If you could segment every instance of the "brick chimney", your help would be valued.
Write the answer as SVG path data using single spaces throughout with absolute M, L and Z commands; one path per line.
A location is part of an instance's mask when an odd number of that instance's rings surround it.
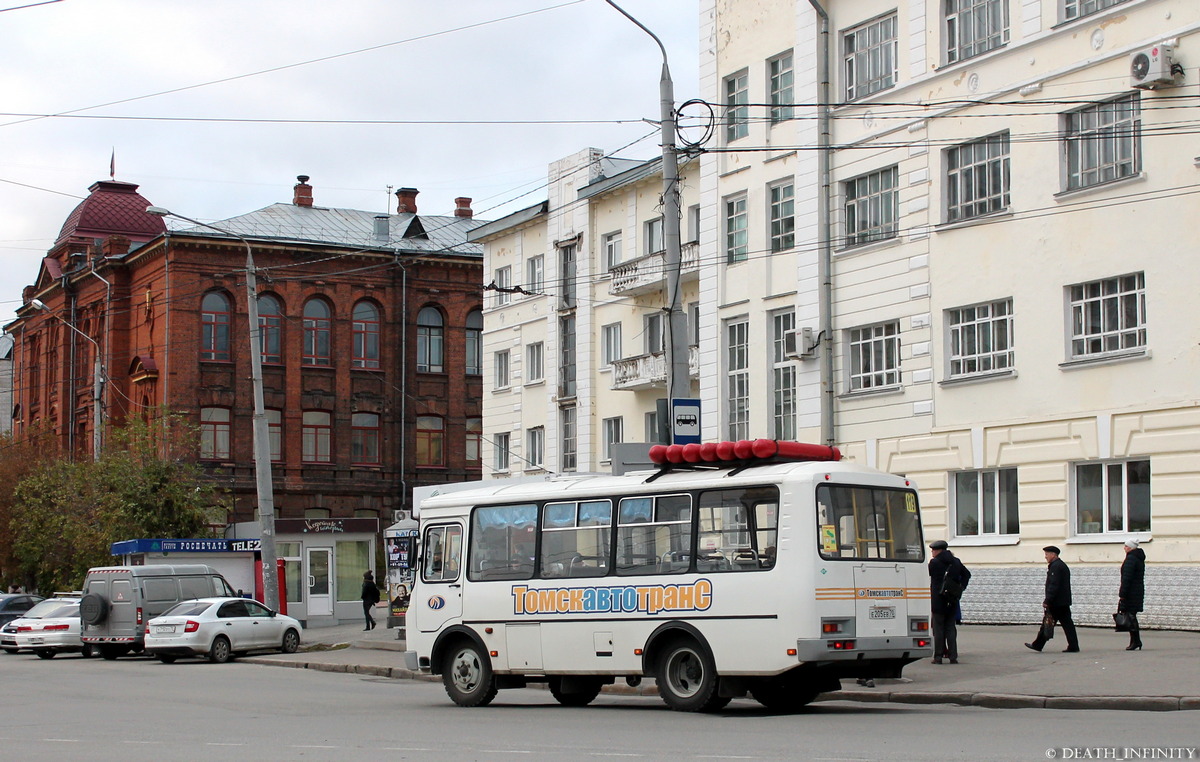
M 298 182 L 294 187 L 294 191 L 293 204 L 298 206 L 307 207 L 312 207 L 313 203 L 312 186 L 308 184 L 309 176 L 300 174 L 297 178 Z
M 397 214 L 412 213 L 417 213 L 417 207 L 415 199 L 419 192 L 416 188 L 401 188 L 395 192 L 398 200 Z
M 456 207 L 454 214 L 455 217 L 469 218 L 473 217 L 473 211 L 471 207 L 471 203 L 472 199 L 469 197 L 459 197 L 455 199 Z
M 113 234 L 104 239 L 102 244 L 101 251 L 104 257 L 118 257 L 128 253 L 131 245 L 131 240 L 127 237 L 117 234 Z

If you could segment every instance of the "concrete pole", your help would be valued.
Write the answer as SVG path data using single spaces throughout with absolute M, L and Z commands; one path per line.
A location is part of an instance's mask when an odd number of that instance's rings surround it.
M 93 444 L 94 460 L 98 461 L 101 457 L 103 423 L 102 410 L 103 371 L 99 345 L 95 343 L 96 356 L 94 361 L 93 380 Z

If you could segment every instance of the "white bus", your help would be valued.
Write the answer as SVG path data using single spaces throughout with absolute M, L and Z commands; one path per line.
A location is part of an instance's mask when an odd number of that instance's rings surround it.
M 420 505 L 421 557 L 407 622 L 408 668 L 441 675 L 449 697 L 460 706 L 484 706 L 501 690 L 543 681 L 561 704 L 583 707 L 619 677 L 632 685 L 652 676 L 666 705 L 679 711 L 712 711 L 747 693 L 773 711 L 792 711 L 812 701 L 819 693 L 838 689 L 842 678 L 899 677 L 904 665 L 931 655 L 929 587 L 916 491 L 906 479 L 840 460 L 836 448 L 758 440 L 749 442 L 657 447 L 650 452 L 659 469 L 617 476 L 565 476 L 535 483 L 490 482 L 483 488 L 430 497 Z

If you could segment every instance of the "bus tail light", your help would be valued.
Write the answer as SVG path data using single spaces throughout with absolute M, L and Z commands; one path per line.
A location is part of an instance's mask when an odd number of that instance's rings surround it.
M 920 648 L 929 647 L 930 643 L 929 639 L 923 638 L 914 638 L 914 646 Z
M 828 648 L 832 650 L 854 650 L 855 646 L 855 640 L 832 640 L 828 642 Z
M 824 622 L 822 625 L 822 630 L 823 634 L 836 634 L 842 632 L 842 622 Z
M 911 621 L 911 628 L 913 632 L 920 632 L 924 633 L 929 631 L 929 623 L 927 620 L 920 619 Z

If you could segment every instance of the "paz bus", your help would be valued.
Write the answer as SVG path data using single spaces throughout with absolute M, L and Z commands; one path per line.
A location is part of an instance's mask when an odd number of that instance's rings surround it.
M 634 686 L 652 676 L 666 705 L 677 711 L 714 711 L 747 694 L 774 711 L 795 711 L 849 678 L 899 677 L 904 665 L 931 655 L 929 587 L 917 492 L 907 479 L 841 460 L 837 448 L 769 440 L 651 447 L 655 469 L 616 476 L 571 474 L 533 483 L 487 482 L 485 487 L 432 496 L 420 504 L 420 560 L 406 625 L 408 668 L 441 676 L 449 697 L 461 707 L 487 706 L 500 690 L 544 682 L 560 704 L 583 707 L 619 678 Z

